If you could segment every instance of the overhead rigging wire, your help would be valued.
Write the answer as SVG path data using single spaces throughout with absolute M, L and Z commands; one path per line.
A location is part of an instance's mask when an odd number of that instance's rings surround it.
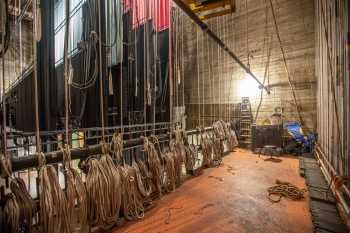
M 70 9 L 70 0 L 65 0 L 65 11 L 66 15 L 65 19 L 66 23 L 64 41 L 64 73 L 63 77 L 64 81 L 65 97 L 65 145 L 61 149 L 63 156 L 63 162 L 66 193 L 67 221 L 69 227 L 68 232 L 84 232 L 88 231 L 88 212 L 87 201 L 88 195 L 80 174 L 71 166 L 70 143 L 69 120 L 69 107 L 70 103 L 69 86 L 69 81 L 72 68 L 68 59 L 68 47 L 70 36 L 70 19 L 69 15 Z
M 262 55 L 261 62 L 261 66 L 263 66 L 264 60 L 265 47 L 266 48 L 267 48 L 267 59 L 265 67 L 263 83 L 264 86 L 265 84 L 266 78 L 268 81 L 269 84 L 269 70 L 270 58 L 272 47 L 272 46 L 273 41 L 272 36 L 269 36 L 268 23 L 269 16 L 268 18 L 269 8 L 267 2 L 267 0 L 265 0 L 265 24 L 264 37 Z M 263 89 L 261 89 L 260 93 L 260 97 L 259 104 L 258 104 L 254 120 L 255 124 L 256 123 L 259 113 L 260 109 L 263 99 Z M 266 46 L 267 43 L 267 47 Z
M 304 126 L 303 118 L 302 118 L 300 110 L 300 107 L 296 98 L 295 89 L 293 83 L 292 84 L 290 73 L 287 64 L 285 51 L 282 43 L 280 35 L 276 17 L 274 7 L 272 1 L 273 0 L 269 0 L 272 13 L 275 30 L 277 38 L 279 42 L 280 48 L 282 55 L 284 66 L 286 72 L 289 85 L 291 90 L 294 103 L 295 106 L 297 111 L 299 120 L 302 125 Z

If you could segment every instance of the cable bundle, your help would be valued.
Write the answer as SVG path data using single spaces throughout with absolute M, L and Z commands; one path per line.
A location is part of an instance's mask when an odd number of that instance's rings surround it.
M 138 190 L 138 185 L 135 183 L 137 182 L 135 174 L 136 174 L 134 169 L 128 165 L 124 165 L 126 166 L 120 166 L 119 169 L 121 176 L 123 190 L 122 201 L 122 208 L 124 216 L 127 220 L 133 220 L 142 219 L 144 216 L 144 212 L 143 199 L 140 194 Z
M 63 155 L 63 164 L 65 169 L 64 172 L 66 184 L 66 189 L 68 216 L 69 223 L 70 228 L 70 232 L 88 232 L 89 228 L 88 222 L 87 195 L 86 188 L 78 171 L 71 167 L 71 159 L 70 150 L 67 144 L 66 148 L 61 148 Z
M 45 159 L 43 154 L 39 152 L 38 156 L 39 164 L 39 192 L 40 214 L 40 222 L 41 232 L 50 233 L 69 233 L 70 231 L 68 215 L 67 208 L 67 201 L 64 193 L 60 186 L 58 181 L 58 177 L 56 171 L 54 167 L 45 165 Z
M 152 182 L 154 186 L 156 191 L 161 195 L 161 170 L 162 168 L 158 153 L 153 143 L 149 141 L 149 139 L 145 137 L 144 138 L 144 150 L 146 151 L 147 155 L 147 161 L 151 175 L 152 179 Z

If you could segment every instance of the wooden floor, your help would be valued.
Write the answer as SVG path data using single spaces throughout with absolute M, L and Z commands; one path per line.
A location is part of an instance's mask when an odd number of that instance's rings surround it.
M 121 227 L 115 229 L 113 233 L 126 232 L 148 232 L 175 232 L 192 233 L 207 232 L 213 233 L 222 232 L 245 233 L 311 233 L 313 228 L 308 207 L 308 193 L 303 201 L 293 201 L 284 199 L 279 203 L 271 203 L 267 198 L 267 188 L 273 185 L 276 179 L 290 182 L 301 188 L 306 188 L 303 178 L 299 176 L 297 157 L 285 156 L 271 160 L 263 156 L 259 158 L 248 150 L 237 149 L 236 151 L 225 157 L 221 167 L 206 169 L 201 176 L 188 180 L 171 194 L 165 195 L 159 200 L 154 208 L 146 212 L 144 219 L 137 222 L 128 222 Z

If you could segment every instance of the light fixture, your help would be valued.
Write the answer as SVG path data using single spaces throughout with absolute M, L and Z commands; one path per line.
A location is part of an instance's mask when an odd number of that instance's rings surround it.
M 242 97 L 246 97 L 253 98 L 258 96 L 260 92 L 259 85 L 254 79 L 252 79 L 248 73 L 246 73 L 244 78 L 243 79 L 239 81 L 238 90 L 239 96 Z

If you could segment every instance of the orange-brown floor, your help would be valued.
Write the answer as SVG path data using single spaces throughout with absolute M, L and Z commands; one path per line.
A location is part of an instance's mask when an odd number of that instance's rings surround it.
M 265 156 L 259 157 L 246 150 L 238 149 L 236 151 L 225 157 L 221 167 L 206 169 L 202 175 L 188 180 L 171 194 L 165 195 L 159 200 L 154 208 L 146 212 L 144 219 L 137 222 L 128 222 L 113 231 L 114 233 L 125 232 L 149 233 L 170 232 L 196 233 L 203 232 L 214 233 L 223 232 L 246 233 L 283 233 L 287 232 L 304 233 L 312 232 L 312 224 L 308 204 L 308 193 L 303 201 L 292 201 L 284 198 L 278 203 L 271 203 L 267 198 L 267 188 L 273 185 L 276 179 L 290 182 L 301 188 L 305 188 L 305 183 L 303 178 L 299 176 L 297 157 L 287 156 L 279 157 L 280 160 L 271 160 Z

